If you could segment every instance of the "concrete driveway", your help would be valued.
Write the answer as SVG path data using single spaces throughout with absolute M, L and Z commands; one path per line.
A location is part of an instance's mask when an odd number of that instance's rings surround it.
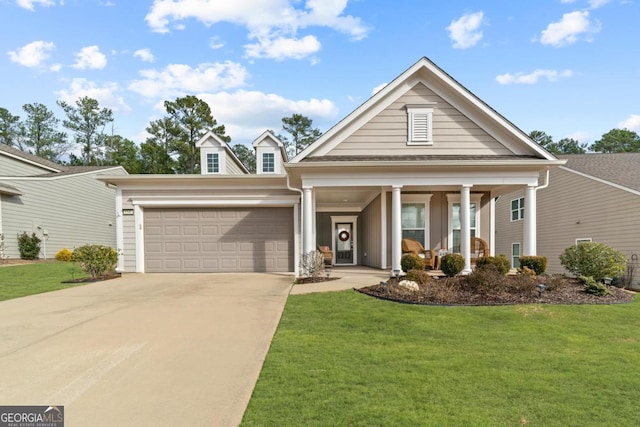
M 0 302 L 0 405 L 65 405 L 65 426 L 231 426 L 239 423 L 256 381 L 291 288 L 292 276 L 264 274 L 130 274 L 118 279 L 65 290 Z

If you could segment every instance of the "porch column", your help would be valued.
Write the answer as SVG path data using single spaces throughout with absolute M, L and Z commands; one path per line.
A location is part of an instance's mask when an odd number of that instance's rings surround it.
M 523 243 L 524 241 L 523 255 L 530 256 L 535 256 L 537 253 L 537 226 L 536 217 L 537 213 L 536 208 L 536 186 L 528 186 L 525 192 L 525 203 L 524 226 L 524 230 Z
M 392 270 L 401 270 L 401 264 L 400 262 L 402 254 L 401 249 L 402 229 L 401 222 L 401 186 L 393 186 L 392 189 L 392 266 Z
M 302 207 L 303 211 L 302 226 L 303 234 L 302 238 L 303 242 L 303 255 L 315 250 L 315 245 L 313 241 L 313 196 L 311 187 L 305 187 L 303 190 L 303 205 Z
M 467 274 L 471 272 L 471 256 L 470 233 L 470 189 L 473 185 L 463 185 L 461 189 L 460 218 L 461 233 L 460 240 L 461 247 L 460 245 L 461 254 L 464 258 L 465 264 L 462 274 Z

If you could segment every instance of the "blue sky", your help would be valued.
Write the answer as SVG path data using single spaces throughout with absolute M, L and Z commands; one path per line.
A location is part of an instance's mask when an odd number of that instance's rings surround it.
M 557 139 L 569 136 L 590 144 L 612 128 L 620 127 L 640 131 L 640 54 L 639 0 L 493 0 L 489 1 L 271 0 L 0 0 L 0 56 L 2 75 L 0 106 L 24 118 L 23 104 L 38 102 L 45 104 L 61 119 L 65 117 L 55 100 L 75 101 L 79 96 L 90 96 L 114 111 L 116 133 L 142 143 L 149 122 L 165 115 L 162 103 L 190 93 L 207 101 L 218 123 L 225 125 L 233 143 L 249 143 L 266 129 L 281 130 L 281 118 L 298 112 L 311 118 L 323 132 L 360 105 L 380 87 L 402 73 L 424 55 L 524 131 L 543 130 Z

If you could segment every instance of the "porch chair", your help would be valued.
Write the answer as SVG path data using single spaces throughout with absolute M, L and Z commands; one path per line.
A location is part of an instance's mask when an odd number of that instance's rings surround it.
M 427 267 L 431 269 L 435 269 L 436 265 L 436 251 L 432 249 L 425 249 L 417 240 L 409 238 L 403 238 L 402 241 L 402 250 L 403 254 L 409 253 L 413 253 L 425 259 Z
M 471 247 L 471 264 L 475 265 L 477 258 L 485 257 L 489 257 L 489 248 L 488 243 L 484 240 L 480 238 L 476 237 L 471 237 L 470 241 Z
M 318 246 L 318 251 L 321 252 L 324 258 L 324 262 L 325 266 L 329 267 L 333 266 L 333 252 L 329 246 Z

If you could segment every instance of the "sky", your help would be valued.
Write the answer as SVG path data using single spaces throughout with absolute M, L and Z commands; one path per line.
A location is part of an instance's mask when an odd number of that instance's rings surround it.
M 166 115 L 162 102 L 191 94 L 207 101 L 218 124 L 224 124 L 233 143 L 249 144 L 267 128 L 281 133 L 282 118 L 301 113 L 310 118 L 323 133 L 425 55 L 451 76 L 525 132 L 541 130 L 558 140 L 569 136 L 589 145 L 613 128 L 627 128 L 640 133 L 640 0 L 487 0 L 483 1 L 371 0 L 0 0 L 0 106 L 24 119 L 23 104 L 43 103 L 61 119 L 66 117 L 55 101 L 73 102 L 86 95 L 114 111 L 113 131 L 138 143 L 144 142 L 149 123 Z

